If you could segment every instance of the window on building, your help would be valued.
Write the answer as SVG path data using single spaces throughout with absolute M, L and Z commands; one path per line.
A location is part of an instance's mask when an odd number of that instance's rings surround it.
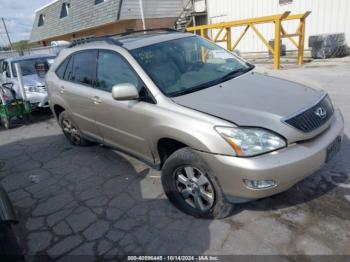
M 40 27 L 44 25 L 44 20 L 45 18 L 43 14 L 40 14 L 39 16 L 38 23 L 38 27 Z
M 93 50 L 89 51 L 86 51 L 80 52 L 74 55 L 73 69 L 73 73 L 71 79 L 71 81 L 91 86 L 93 86 L 95 82 L 96 76 L 96 67 L 97 55 L 97 51 Z M 67 68 L 66 72 L 66 74 L 68 70 Z
M 126 83 L 130 83 L 136 86 L 139 91 L 142 86 L 141 82 L 136 73 L 132 69 L 128 63 L 118 54 L 114 52 L 106 51 L 100 51 L 99 53 L 97 67 L 97 88 L 110 92 L 111 92 L 113 86 L 119 84 Z
M 290 4 L 294 1 L 292 0 L 279 0 L 279 4 L 282 5 Z
M 69 15 L 69 11 L 70 5 L 69 3 L 63 3 L 61 9 L 60 18 L 63 18 L 68 16 Z
M 95 5 L 105 2 L 107 0 L 95 0 Z

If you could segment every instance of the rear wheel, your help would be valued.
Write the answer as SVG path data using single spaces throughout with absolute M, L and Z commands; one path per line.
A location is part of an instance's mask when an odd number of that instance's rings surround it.
M 224 196 L 221 188 L 217 180 L 208 166 L 194 151 L 188 148 L 183 148 L 177 151 L 166 160 L 162 172 L 162 182 L 164 190 L 168 198 L 177 208 L 186 213 L 193 216 L 203 218 L 223 218 L 229 215 L 233 207 L 233 205 L 227 202 Z
M 61 127 L 64 134 L 71 144 L 77 146 L 87 146 L 92 144 L 93 143 L 84 138 L 76 125 L 72 120 L 68 113 L 64 110 L 59 116 L 59 123 Z

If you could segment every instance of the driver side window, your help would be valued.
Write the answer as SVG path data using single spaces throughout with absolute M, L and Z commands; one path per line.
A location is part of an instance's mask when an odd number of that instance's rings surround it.
M 9 69 L 8 62 L 3 62 L 3 72 L 6 72 L 6 77 L 10 78 L 11 77 Z
M 97 83 L 96 88 L 106 91 L 111 92 L 114 85 L 119 84 L 126 83 L 130 83 L 134 85 L 140 91 L 143 86 L 137 74 L 133 70 L 126 60 L 118 54 L 112 51 L 103 51 L 99 51 L 97 66 Z

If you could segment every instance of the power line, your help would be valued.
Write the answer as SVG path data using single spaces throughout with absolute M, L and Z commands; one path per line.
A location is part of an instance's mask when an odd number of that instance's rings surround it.
M 0 40 L 3 40 L 0 42 L 2 42 L 1 46 L 4 47 L 8 46 L 7 40 L 6 39 L 3 35 L 3 33 L 0 33 Z
M 4 38 L 5 31 L 4 33 L 3 26 L 0 22 L 0 30 L 1 28 L 0 35 L 0 46 L 2 47 L 6 47 L 8 46 L 8 42 L 6 38 L 5 36 Z

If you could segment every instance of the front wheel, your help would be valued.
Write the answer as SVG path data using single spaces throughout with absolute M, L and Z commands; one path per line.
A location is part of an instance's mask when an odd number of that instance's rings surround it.
M 64 134 L 71 144 L 75 146 L 87 146 L 92 144 L 91 142 L 84 138 L 78 128 L 69 115 L 66 111 L 63 111 L 59 116 L 59 123 L 61 127 Z
M 0 224 L 0 261 L 15 262 L 24 262 L 25 260 L 19 245 L 12 229 L 10 225 Z
M 217 218 L 223 218 L 229 215 L 233 207 L 233 205 L 227 202 L 224 196 L 221 188 L 217 180 L 212 172 L 205 162 L 192 150 L 189 148 L 182 148 L 170 156 L 165 163 L 162 172 L 162 182 L 164 190 L 169 200 L 180 210 L 190 215 L 197 217 L 210 219 Z

